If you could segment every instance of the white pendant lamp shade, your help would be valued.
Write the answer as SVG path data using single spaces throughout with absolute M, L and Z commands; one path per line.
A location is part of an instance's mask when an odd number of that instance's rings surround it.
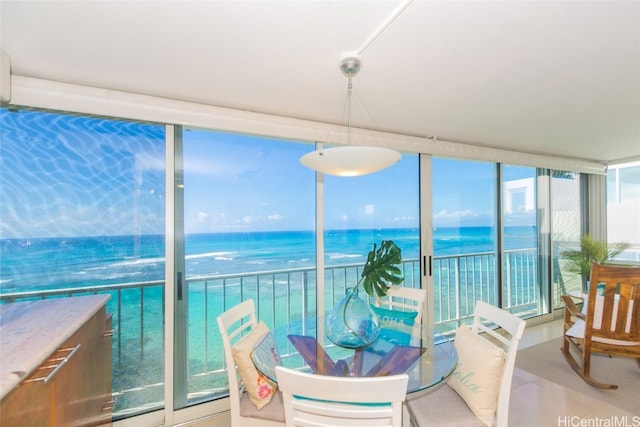
M 401 154 L 394 150 L 388 148 L 367 146 L 343 146 L 319 150 L 308 153 L 301 157 L 300 162 L 305 166 L 320 173 L 344 177 L 365 175 L 379 171 L 393 165 L 401 159 Z
M 302 156 L 300 162 L 305 166 L 320 173 L 344 177 L 365 175 L 379 171 L 392 165 L 400 160 L 401 154 L 389 148 L 370 146 L 350 146 L 351 116 L 352 78 L 360 71 L 361 63 L 359 56 L 353 52 L 345 52 L 342 57 L 340 63 L 340 69 L 348 78 L 348 99 L 347 145 L 313 151 Z

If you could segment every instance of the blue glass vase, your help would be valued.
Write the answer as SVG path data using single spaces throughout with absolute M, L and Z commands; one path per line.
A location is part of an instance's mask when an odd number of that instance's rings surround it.
M 371 309 L 368 303 L 358 296 L 358 286 L 347 289 L 345 298 L 338 302 L 325 320 L 325 327 L 327 338 L 336 345 L 349 348 L 359 348 L 369 345 L 377 339 L 380 332 L 379 320 L 377 316 Z

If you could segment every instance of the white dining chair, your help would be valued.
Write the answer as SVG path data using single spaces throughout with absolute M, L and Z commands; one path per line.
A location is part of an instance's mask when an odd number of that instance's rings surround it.
M 242 382 L 237 364 L 234 360 L 232 348 L 237 341 L 247 335 L 258 326 L 253 299 L 248 299 L 222 313 L 217 320 L 222 339 L 226 364 L 228 375 L 231 423 L 232 427 L 283 427 L 285 419 L 281 393 L 277 390 L 268 404 L 259 410 L 251 400 Z
M 525 321 L 511 313 L 482 301 L 477 300 L 472 327 L 461 326 L 456 334 L 455 348 L 458 353 L 458 365 L 446 383 L 433 390 L 429 390 L 408 397 L 406 403 L 412 426 L 485 426 L 508 427 L 509 405 L 512 379 L 518 345 L 525 328 Z
M 421 321 L 423 314 L 426 297 L 426 289 L 415 288 L 393 285 L 388 288 L 386 295 L 382 297 L 376 297 L 374 304 L 377 307 L 388 310 L 404 313 L 417 313 L 413 319 L 413 326 L 411 329 L 411 336 L 410 340 L 407 344 L 419 345 L 420 339 Z M 402 318 L 401 314 L 394 315 L 390 315 L 391 318 L 397 317 Z M 381 321 L 381 325 L 384 324 L 384 317 Z
M 286 423 L 286 427 L 303 426 L 352 426 L 368 427 L 375 426 L 402 427 L 403 403 L 406 397 L 408 378 L 406 374 L 376 377 L 337 377 L 312 374 L 277 366 L 276 371 L 279 388 L 283 395 Z
M 426 299 L 426 290 L 418 288 L 415 288 L 393 285 L 388 288 L 386 296 L 376 298 L 375 305 L 382 308 L 407 311 L 416 311 L 415 323 L 420 325 L 424 307 L 424 303 Z

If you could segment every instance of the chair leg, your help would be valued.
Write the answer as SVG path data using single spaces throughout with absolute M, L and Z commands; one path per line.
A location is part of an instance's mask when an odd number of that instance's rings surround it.
M 597 381 L 590 376 L 590 352 L 586 351 L 575 342 L 569 338 L 565 336 L 563 342 L 562 352 L 565 358 L 573 370 L 588 384 L 595 387 L 605 389 L 617 389 L 619 386 L 612 384 L 608 384 Z M 571 346 L 573 346 L 580 352 L 582 363 L 578 363 L 575 357 L 570 353 Z M 637 358 L 639 366 L 640 364 L 640 359 Z
M 563 347 L 561 348 L 562 352 L 566 355 L 569 354 L 571 342 L 569 338 L 565 336 L 563 339 Z
M 570 338 L 565 337 L 563 341 L 563 346 L 561 349 L 563 355 L 570 366 L 578 375 L 582 376 L 582 370 L 580 366 L 571 353 L 571 346 L 575 346 L 578 351 L 582 354 L 582 352 L 574 342 L 569 339 Z

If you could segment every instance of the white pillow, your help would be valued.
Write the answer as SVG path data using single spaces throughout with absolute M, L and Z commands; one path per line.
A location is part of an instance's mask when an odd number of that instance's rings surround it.
M 260 409 L 270 402 L 276 390 L 276 385 L 264 375 L 258 372 L 251 358 L 251 353 L 257 341 L 270 332 L 265 323 L 260 321 L 252 331 L 240 339 L 232 348 L 232 354 L 235 362 L 238 367 L 240 376 L 250 399 L 257 408 Z
M 458 356 L 458 363 L 453 373 L 448 380 L 448 385 L 459 394 L 479 420 L 490 427 L 493 423 L 497 407 L 497 398 L 504 366 L 505 354 L 503 350 L 472 332 L 468 327 L 463 325 L 458 328 L 454 343 Z

